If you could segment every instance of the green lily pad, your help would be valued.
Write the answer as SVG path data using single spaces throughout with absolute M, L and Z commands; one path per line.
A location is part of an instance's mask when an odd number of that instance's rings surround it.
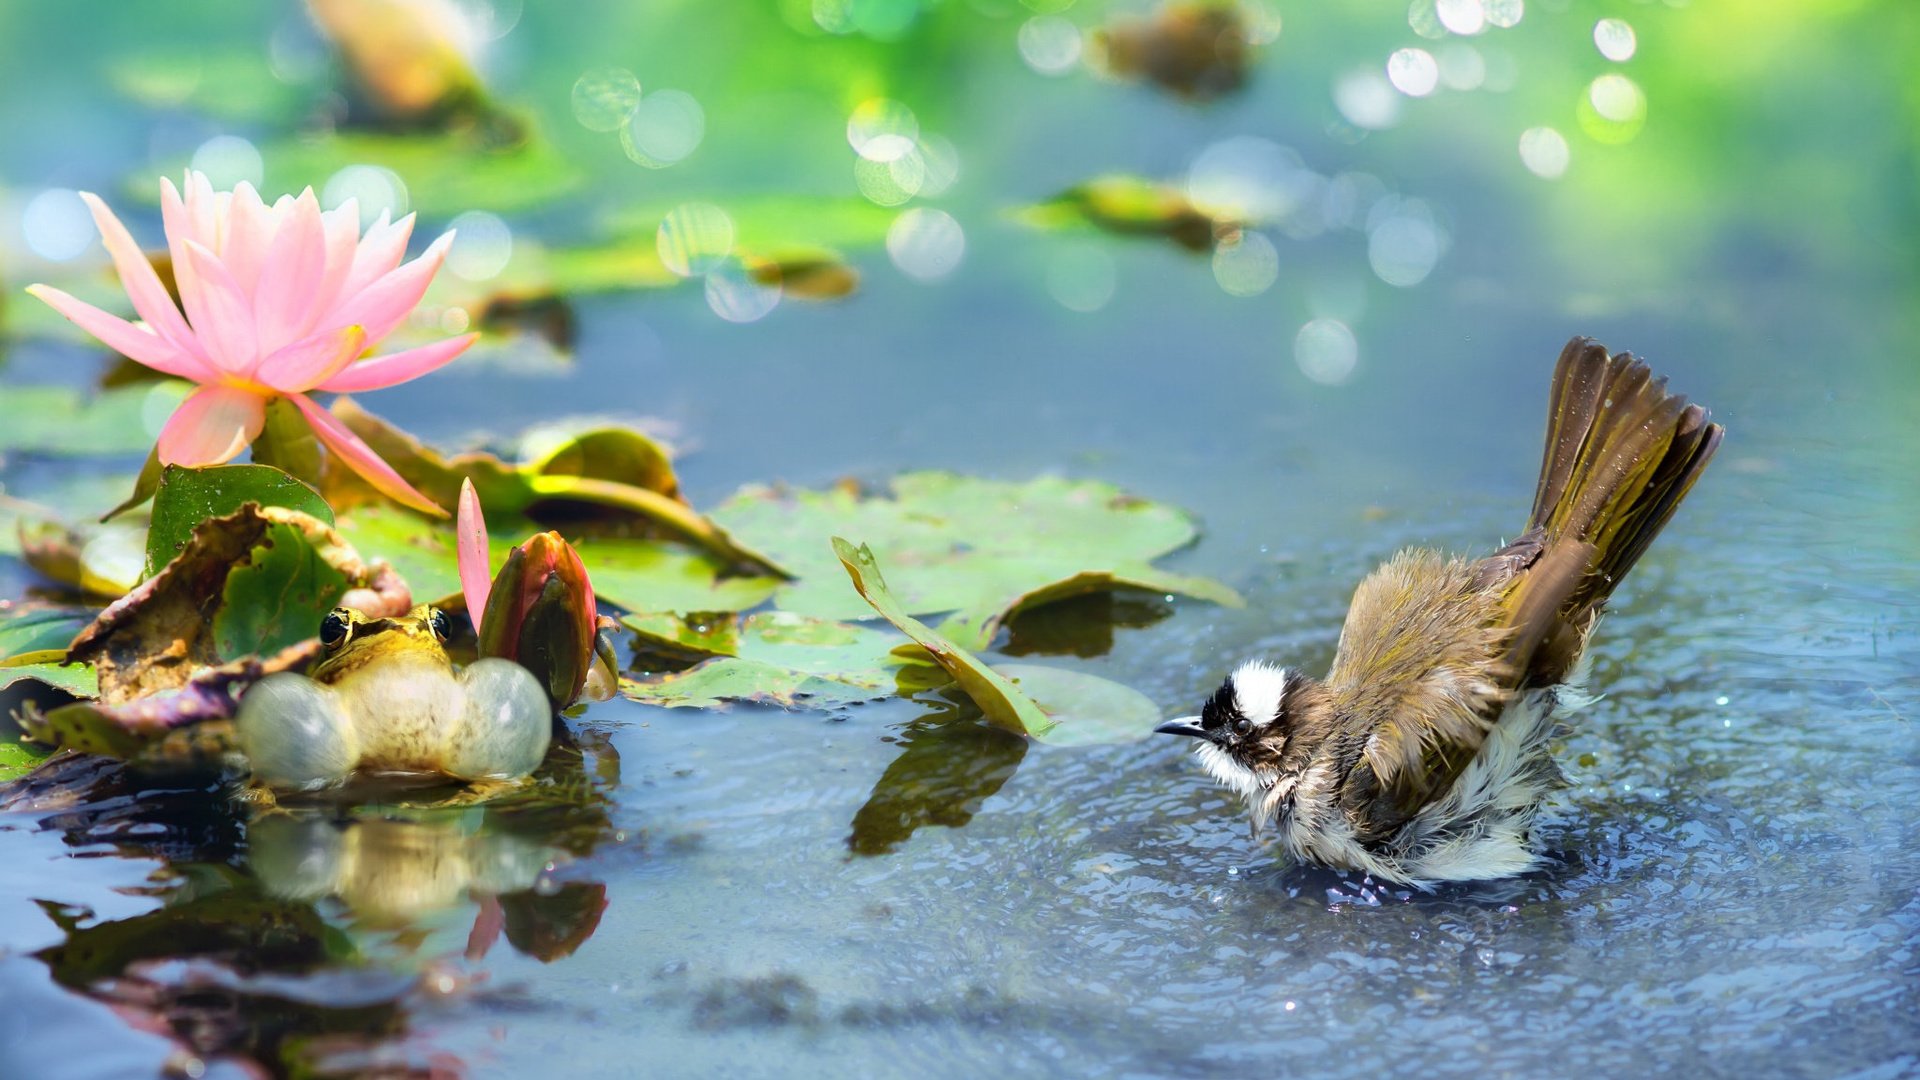
M 462 595 L 453 527 L 443 520 L 435 520 L 388 503 L 361 505 L 342 514 L 335 524 L 338 531 L 364 558 L 384 560 L 407 582 L 416 603 L 438 603 Z M 499 527 L 501 537 L 531 530 L 531 523 L 513 516 L 501 521 L 496 515 L 489 525 Z M 490 544 L 493 564 L 503 561 L 508 545 Z
M 543 442 L 534 461 L 514 466 L 489 453 L 472 452 L 446 457 L 344 397 L 336 400 L 331 410 L 413 485 L 443 507 L 456 506 L 462 480 L 471 479 L 488 515 L 586 509 L 604 516 L 635 518 L 652 523 L 742 569 L 777 574 L 782 571 L 766 557 L 741 545 L 710 519 L 693 509 L 681 496 L 665 450 L 640 433 L 623 428 L 580 431 L 560 443 Z M 328 468 L 321 489 L 336 507 L 379 501 L 358 477 L 343 468 Z
M 132 454 L 148 450 L 160 425 L 185 398 L 191 388 L 184 382 L 169 380 L 148 385 L 119 387 L 88 396 L 70 387 L 8 385 L 0 399 L 0 451 L 67 456 Z
M 1038 705 L 973 655 L 907 614 L 906 609 L 889 590 L 870 548 L 864 544 L 858 547 L 837 536 L 832 539 L 833 549 L 857 591 L 879 614 L 928 652 L 933 660 L 952 675 L 956 683 L 981 708 L 987 719 L 996 725 L 1020 734 L 1039 735 L 1054 726 Z
M 1133 175 L 1113 175 L 1093 179 L 1067 190 L 1043 202 L 1014 212 L 1016 219 L 1032 227 L 1053 231 L 1088 226 L 1119 235 L 1162 237 L 1192 252 L 1210 251 L 1218 237 L 1239 228 L 1237 222 L 1217 220 L 1194 206 L 1179 188 Z
M 11 781 L 29 773 L 53 751 L 49 748 L 13 740 L 0 740 L 0 783 Z
M 260 148 L 267 170 L 261 189 L 269 199 L 313 185 L 318 191 L 322 181 L 349 166 L 373 166 L 393 171 L 404 184 L 409 209 L 442 219 L 478 206 L 501 212 L 542 207 L 580 184 L 582 173 L 548 142 L 534 133 L 518 146 L 505 150 L 488 147 L 468 132 L 394 134 L 365 131 L 339 131 L 319 137 L 288 138 Z
M 226 660 L 251 655 L 268 655 L 313 637 L 323 617 L 344 595 L 350 584 L 348 575 L 329 563 L 301 529 L 289 524 L 274 522 L 255 540 L 245 563 L 234 567 L 226 577 L 219 610 L 212 622 L 216 652 Z
M 661 541 L 586 537 L 573 542 L 586 567 L 596 595 L 628 611 L 677 613 L 744 611 L 756 607 L 772 596 L 782 579 L 762 576 L 723 577 L 726 566 L 705 552 Z
M 917 472 L 895 478 L 891 497 L 864 497 L 846 489 L 788 492 L 762 487 L 746 488 L 714 511 L 713 518 L 753 548 L 766 551 L 798 577 L 775 593 L 779 608 L 823 619 L 845 620 L 866 617 L 865 605 L 839 585 L 830 551 L 818 538 L 847 532 L 865 536 L 888 552 L 890 561 L 913 572 L 896 595 L 905 613 L 917 615 L 954 611 L 969 629 L 962 636 L 979 648 L 1009 612 L 1063 596 L 1105 588 L 1137 588 L 1195 596 L 1233 606 L 1242 601 L 1230 588 L 1208 579 L 1170 574 L 1150 566 L 1152 560 L 1193 542 L 1198 532 L 1193 520 L 1180 510 L 1127 495 L 1108 483 L 1045 477 L 1019 484 L 939 472 Z
M 1052 744 L 1077 745 L 1134 741 L 1150 734 L 1160 712 L 1149 699 L 1130 688 L 1086 673 L 1031 665 L 1007 665 L 997 672 L 966 650 L 907 614 L 889 589 L 869 547 L 833 537 L 833 548 L 860 595 L 878 612 L 926 651 L 994 725 Z
M 890 652 L 901 640 L 897 635 L 863 626 L 810 619 L 784 612 L 763 612 L 732 620 L 721 616 L 709 621 L 664 620 L 658 617 L 629 617 L 622 621 L 639 634 L 643 645 L 662 645 L 670 655 L 711 657 L 693 669 L 643 680 L 623 679 L 620 690 L 631 699 L 657 705 L 709 707 L 724 701 L 747 701 L 792 706 L 804 704 L 820 707 L 870 700 L 898 693 L 896 673 L 903 663 Z
M 266 465 L 248 464 L 199 468 L 165 467 L 155 497 L 152 521 L 148 530 L 145 576 L 150 576 L 178 555 L 200 521 L 229 514 L 248 502 L 297 510 L 330 525 L 334 523 L 333 512 L 315 490 L 281 470 Z
M 12 659 L 26 654 L 56 650 L 64 651 L 95 616 L 94 610 L 77 608 L 39 608 L 9 613 L 0 618 L 0 658 Z
M 18 682 L 28 680 L 36 681 L 61 690 L 76 697 L 92 697 L 98 695 L 98 680 L 91 665 L 64 663 L 65 649 L 25 654 L 0 663 L 0 691 Z

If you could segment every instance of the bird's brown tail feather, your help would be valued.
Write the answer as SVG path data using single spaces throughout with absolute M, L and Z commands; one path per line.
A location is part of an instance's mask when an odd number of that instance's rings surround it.
M 1561 617 L 1582 630 L 1651 543 L 1703 471 L 1722 439 L 1723 428 L 1709 422 L 1707 410 L 1667 391 L 1666 382 L 1628 352 L 1611 357 L 1603 345 L 1584 337 L 1568 343 L 1558 362 L 1552 386 L 1545 455 L 1529 526 L 1543 530 L 1547 549 L 1569 544 L 1592 545 L 1588 566 L 1560 607 Z

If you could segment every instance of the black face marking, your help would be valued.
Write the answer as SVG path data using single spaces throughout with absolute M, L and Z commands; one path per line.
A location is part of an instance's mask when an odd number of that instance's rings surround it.
M 1204 704 L 1201 711 L 1201 725 L 1212 741 L 1223 744 L 1251 727 L 1250 722 L 1240 710 L 1231 679 L 1228 679 Z
M 345 643 L 350 631 L 350 623 L 341 609 L 335 609 L 322 618 L 319 630 L 319 638 L 325 648 L 331 650 L 336 649 Z
M 445 642 L 451 636 L 451 626 L 448 616 L 438 608 L 430 609 L 428 620 L 428 626 L 432 633 L 438 640 Z

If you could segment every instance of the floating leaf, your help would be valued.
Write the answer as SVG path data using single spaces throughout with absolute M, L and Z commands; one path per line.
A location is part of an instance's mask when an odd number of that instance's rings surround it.
M 586 565 L 596 595 L 628 611 L 678 613 L 744 611 L 757 606 L 772 596 L 782 579 L 767 576 L 723 577 L 727 565 L 700 551 L 658 541 L 583 537 L 573 543 Z
M 94 618 L 95 612 L 91 609 L 73 608 L 35 608 L 9 612 L 0 618 L 0 658 L 14 658 L 25 654 L 53 650 L 65 650 L 75 638 Z
M 1084 672 L 1047 666 L 1006 663 L 996 669 L 1032 698 L 1054 723 L 1048 730 L 1034 734 L 1037 740 L 1051 745 L 1072 746 L 1125 743 L 1145 740 L 1162 720 L 1162 712 L 1154 702 L 1134 688 Z
M 351 166 L 389 170 L 399 177 L 413 211 L 444 220 L 476 206 L 503 213 L 540 207 L 578 186 L 583 174 L 538 133 L 529 133 L 519 144 L 506 149 L 493 148 L 472 132 L 390 134 L 362 131 L 340 131 L 318 137 L 304 136 L 285 139 L 260 148 L 268 169 L 261 191 L 293 192 Z
M 981 709 L 990 723 L 1050 744 L 1075 745 L 1132 741 L 1146 737 L 1158 721 L 1159 711 L 1149 699 L 1128 687 L 1086 673 L 1029 665 L 1004 665 L 998 673 L 963 648 L 907 615 L 884 581 L 871 550 L 864 544 L 857 548 L 836 536 L 832 547 L 859 592 L 876 611 L 915 641 Z
M 1054 723 L 1014 685 L 966 651 L 907 614 L 906 609 L 888 589 L 869 547 L 864 544 L 857 548 L 837 535 L 832 540 L 833 549 L 860 595 L 882 616 L 925 649 L 934 661 L 947 671 L 993 724 L 1020 734 L 1039 735 L 1049 730 Z
M 693 669 L 646 680 L 622 680 L 621 692 L 635 700 L 658 705 L 709 707 L 725 701 L 747 701 L 792 706 L 804 703 L 817 707 L 871 700 L 897 693 L 896 671 L 901 663 L 889 652 L 901 639 L 868 627 L 810 619 L 783 612 L 765 612 L 735 620 L 722 617 L 690 627 L 680 620 L 664 621 L 656 617 L 629 617 L 622 622 L 642 635 L 642 644 L 658 643 L 681 656 L 713 656 Z
M 1069 189 L 1041 203 L 1015 212 L 1018 219 L 1031 226 L 1053 231 L 1086 224 L 1119 235 L 1162 237 L 1191 252 L 1208 252 L 1219 239 L 1237 233 L 1241 223 L 1216 219 L 1194 206 L 1180 188 L 1132 176 L 1118 175 L 1097 178 Z
M 45 577 L 95 596 L 111 598 L 124 595 L 142 579 L 146 528 L 136 520 L 70 528 L 52 522 L 40 521 L 18 527 L 21 558 Z
M 0 451 L 71 456 L 129 454 L 147 451 L 155 442 L 148 420 L 161 421 L 185 398 L 190 386 L 182 381 L 170 380 L 161 383 L 104 390 L 88 398 L 72 387 L 8 385 L 0 400 Z
M 1187 594 L 1227 604 L 1240 603 L 1237 593 L 1214 581 L 1170 574 L 1151 567 L 1151 560 L 1189 544 L 1198 533 L 1192 520 L 1181 511 L 1124 494 L 1111 484 L 1046 477 L 1023 483 L 986 480 L 941 472 L 917 472 L 895 478 L 892 498 L 865 498 L 843 487 L 817 492 L 786 492 L 760 487 L 746 488 L 714 511 L 714 518 L 755 548 L 765 550 L 799 577 L 775 594 L 780 608 L 820 618 L 843 620 L 866 617 L 865 605 L 838 585 L 833 561 L 818 538 L 844 532 L 867 536 L 887 550 L 896 565 L 913 567 L 912 577 L 896 594 L 904 611 L 917 615 L 952 611 L 970 627 L 966 637 L 978 647 L 1010 612 L 1051 599 L 1104 588 L 1126 587 Z
M 12 740 L 0 740 L 0 783 L 9 782 L 27 774 L 39 765 L 52 751 L 47 748 Z
M 150 576 L 183 550 L 194 528 L 205 519 L 230 514 L 248 502 L 297 510 L 330 525 L 334 523 L 333 512 L 314 489 L 277 468 L 255 465 L 221 465 L 203 468 L 166 467 L 156 493 L 152 521 L 147 535 L 145 576 Z
M 570 509 L 637 517 L 657 525 L 741 568 L 776 574 L 783 572 L 765 556 L 744 547 L 710 519 L 694 510 L 681 496 L 664 450 L 640 433 L 624 429 L 599 429 L 577 432 L 561 442 L 543 444 L 536 459 L 522 466 L 509 465 L 490 453 L 470 452 L 447 458 L 343 396 L 334 403 L 333 412 L 419 490 L 444 507 L 456 506 L 462 480 L 471 479 L 489 515 Z M 363 482 L 344 469 L 328 468 L 322 490 L 335 506 L 373 502 Z
M 1203 102 L 1237 91 L 1245 84 L 1253 52 L 1251 30 L 1241 5 L 1213 0 L 1175 0 L 1162 4 L 1148 16 L 1122 16 L 1091 35 L 1093 63 L 1116 78 L 1149 81 L 1185 100 Z
M 91 665 L 63 663 L 65 648 L 48 652 L 30 653 L 0 661 L 0 691 L 22 680 L 33 680 L 82 698 L 93 697 L 98 694 L 98 682 Z

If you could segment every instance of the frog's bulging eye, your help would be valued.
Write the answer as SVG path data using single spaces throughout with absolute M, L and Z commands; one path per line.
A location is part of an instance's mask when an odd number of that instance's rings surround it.
M 346 618 L 339 610 L 327 614 L 322 620 L 319 631 L 319 637 L 323 645 L 330 649 L 336 648 L 345 643 L 350 631 L 350 624 Z
M 436 638 L 445 642 L 451 635 L 451 625 L 448 616 L 438 609 L 432 609 L 429 615 L 428 622 L 430 630 Z

